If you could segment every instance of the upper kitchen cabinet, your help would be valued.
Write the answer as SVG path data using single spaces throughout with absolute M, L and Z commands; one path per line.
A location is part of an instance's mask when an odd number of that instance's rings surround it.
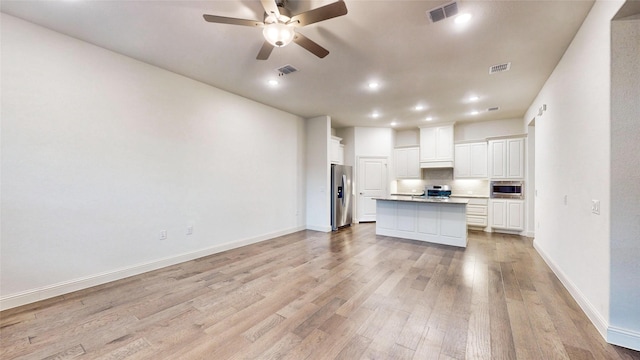
M 451 124 L 440 125 L 420 128 L 420 168 L 451 168 L 454 164 L 454 126 L 452 122 Z
M 413 147 L 394 148 L 394 153 L 396 176 L 397 179 L 421 179 L 421 171 L 419 157 L 419 147 L 415 146 Z
M 525 162 L 524 151 L 525 147 L 524 145 L 525 139 L 521 137 L 514 138 L 494 139 L 489 140 L 489 177 L 492 179 L 524 179 L 524 160 Z
M 486 179 L 488 176 L 488 146 L 486 141 L 481 142 L 461 143 L 455 145 L 455 158 L 454 177 L 458 179 Z
M 344 146 L 345 145 L 341 144 L 342 138 L 334 136 L 331 136 L 330 149 L 330 164 L 337 164 L 341 165 L 344 164 Z

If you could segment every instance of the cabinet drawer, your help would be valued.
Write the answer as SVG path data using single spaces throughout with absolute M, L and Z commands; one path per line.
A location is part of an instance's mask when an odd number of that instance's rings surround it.
M 483 216 L 487 216 L 488 214 L 488 210 L 487 206 L 475 205 L 467 205 L 467 214 L 470 215 Z
M 469 200 L 468 205 L 477 205 L 488 206 L 488 199 L 486 198 L 465 198 Z
M 467 215 L 466 220 L 467 218 L 467 225 L 470 226 L 480 226 L 485 227 L 488 225 L 488 221 L 486 216 L 481 216 Z

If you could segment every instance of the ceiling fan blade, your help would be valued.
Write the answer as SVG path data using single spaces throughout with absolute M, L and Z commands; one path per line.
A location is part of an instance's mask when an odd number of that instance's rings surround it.
M 267 60 L 269 57 L 274 47 L 274 46 L 269 43 L 270 42 L 265 41 L 262 46 L 256 58 L 258 60 Z
M 256 27 L 260 27 L 264 26 L 264 23 L 259 21 L 225 17 L 213 15 L 204 14 L 203 16 L 206 22 L 219 23 L 237 25 Z
M 307 50 L 320 58 L 323 58 L 329 54 L 329 51 L 310 39 L 299 33 L 296 33 L 293 40 L 294 42 Z
M 344 1 L 338 1 L 333 3 L 296 15 L 291 18 L 291 22 L 298 22 L 298 26 L 303 26 L 326 20 L 344 15 L 348 12 Z
M 280 17 L 280 11 L 275 0 L 261 0 L 262 5 L 268 15 L 274 14 L 276 19 Z

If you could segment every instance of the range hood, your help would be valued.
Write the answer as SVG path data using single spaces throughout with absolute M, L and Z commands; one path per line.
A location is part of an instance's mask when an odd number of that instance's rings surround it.
M 426 168 L 430 169 L 437 168 L 453 168 L 454 166 L 454 162 L 452 161 L 430 161 L 426 162 L 420 162 L 420 168 Z

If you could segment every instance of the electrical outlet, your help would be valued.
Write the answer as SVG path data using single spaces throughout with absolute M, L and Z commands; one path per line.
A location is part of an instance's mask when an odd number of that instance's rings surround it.
M 186 235 L 192 235 L 193 233 L 193 226 L 187 226 L 186 233 Z
M 600 201 L 598 200 L 592 200 L 591 203 L 591 213 L 599 215 L 600 213 Z
M 167 231 L 165 230 L 161 230 L 160 233 L 160 240 L 166 240 L 167 238 Z

